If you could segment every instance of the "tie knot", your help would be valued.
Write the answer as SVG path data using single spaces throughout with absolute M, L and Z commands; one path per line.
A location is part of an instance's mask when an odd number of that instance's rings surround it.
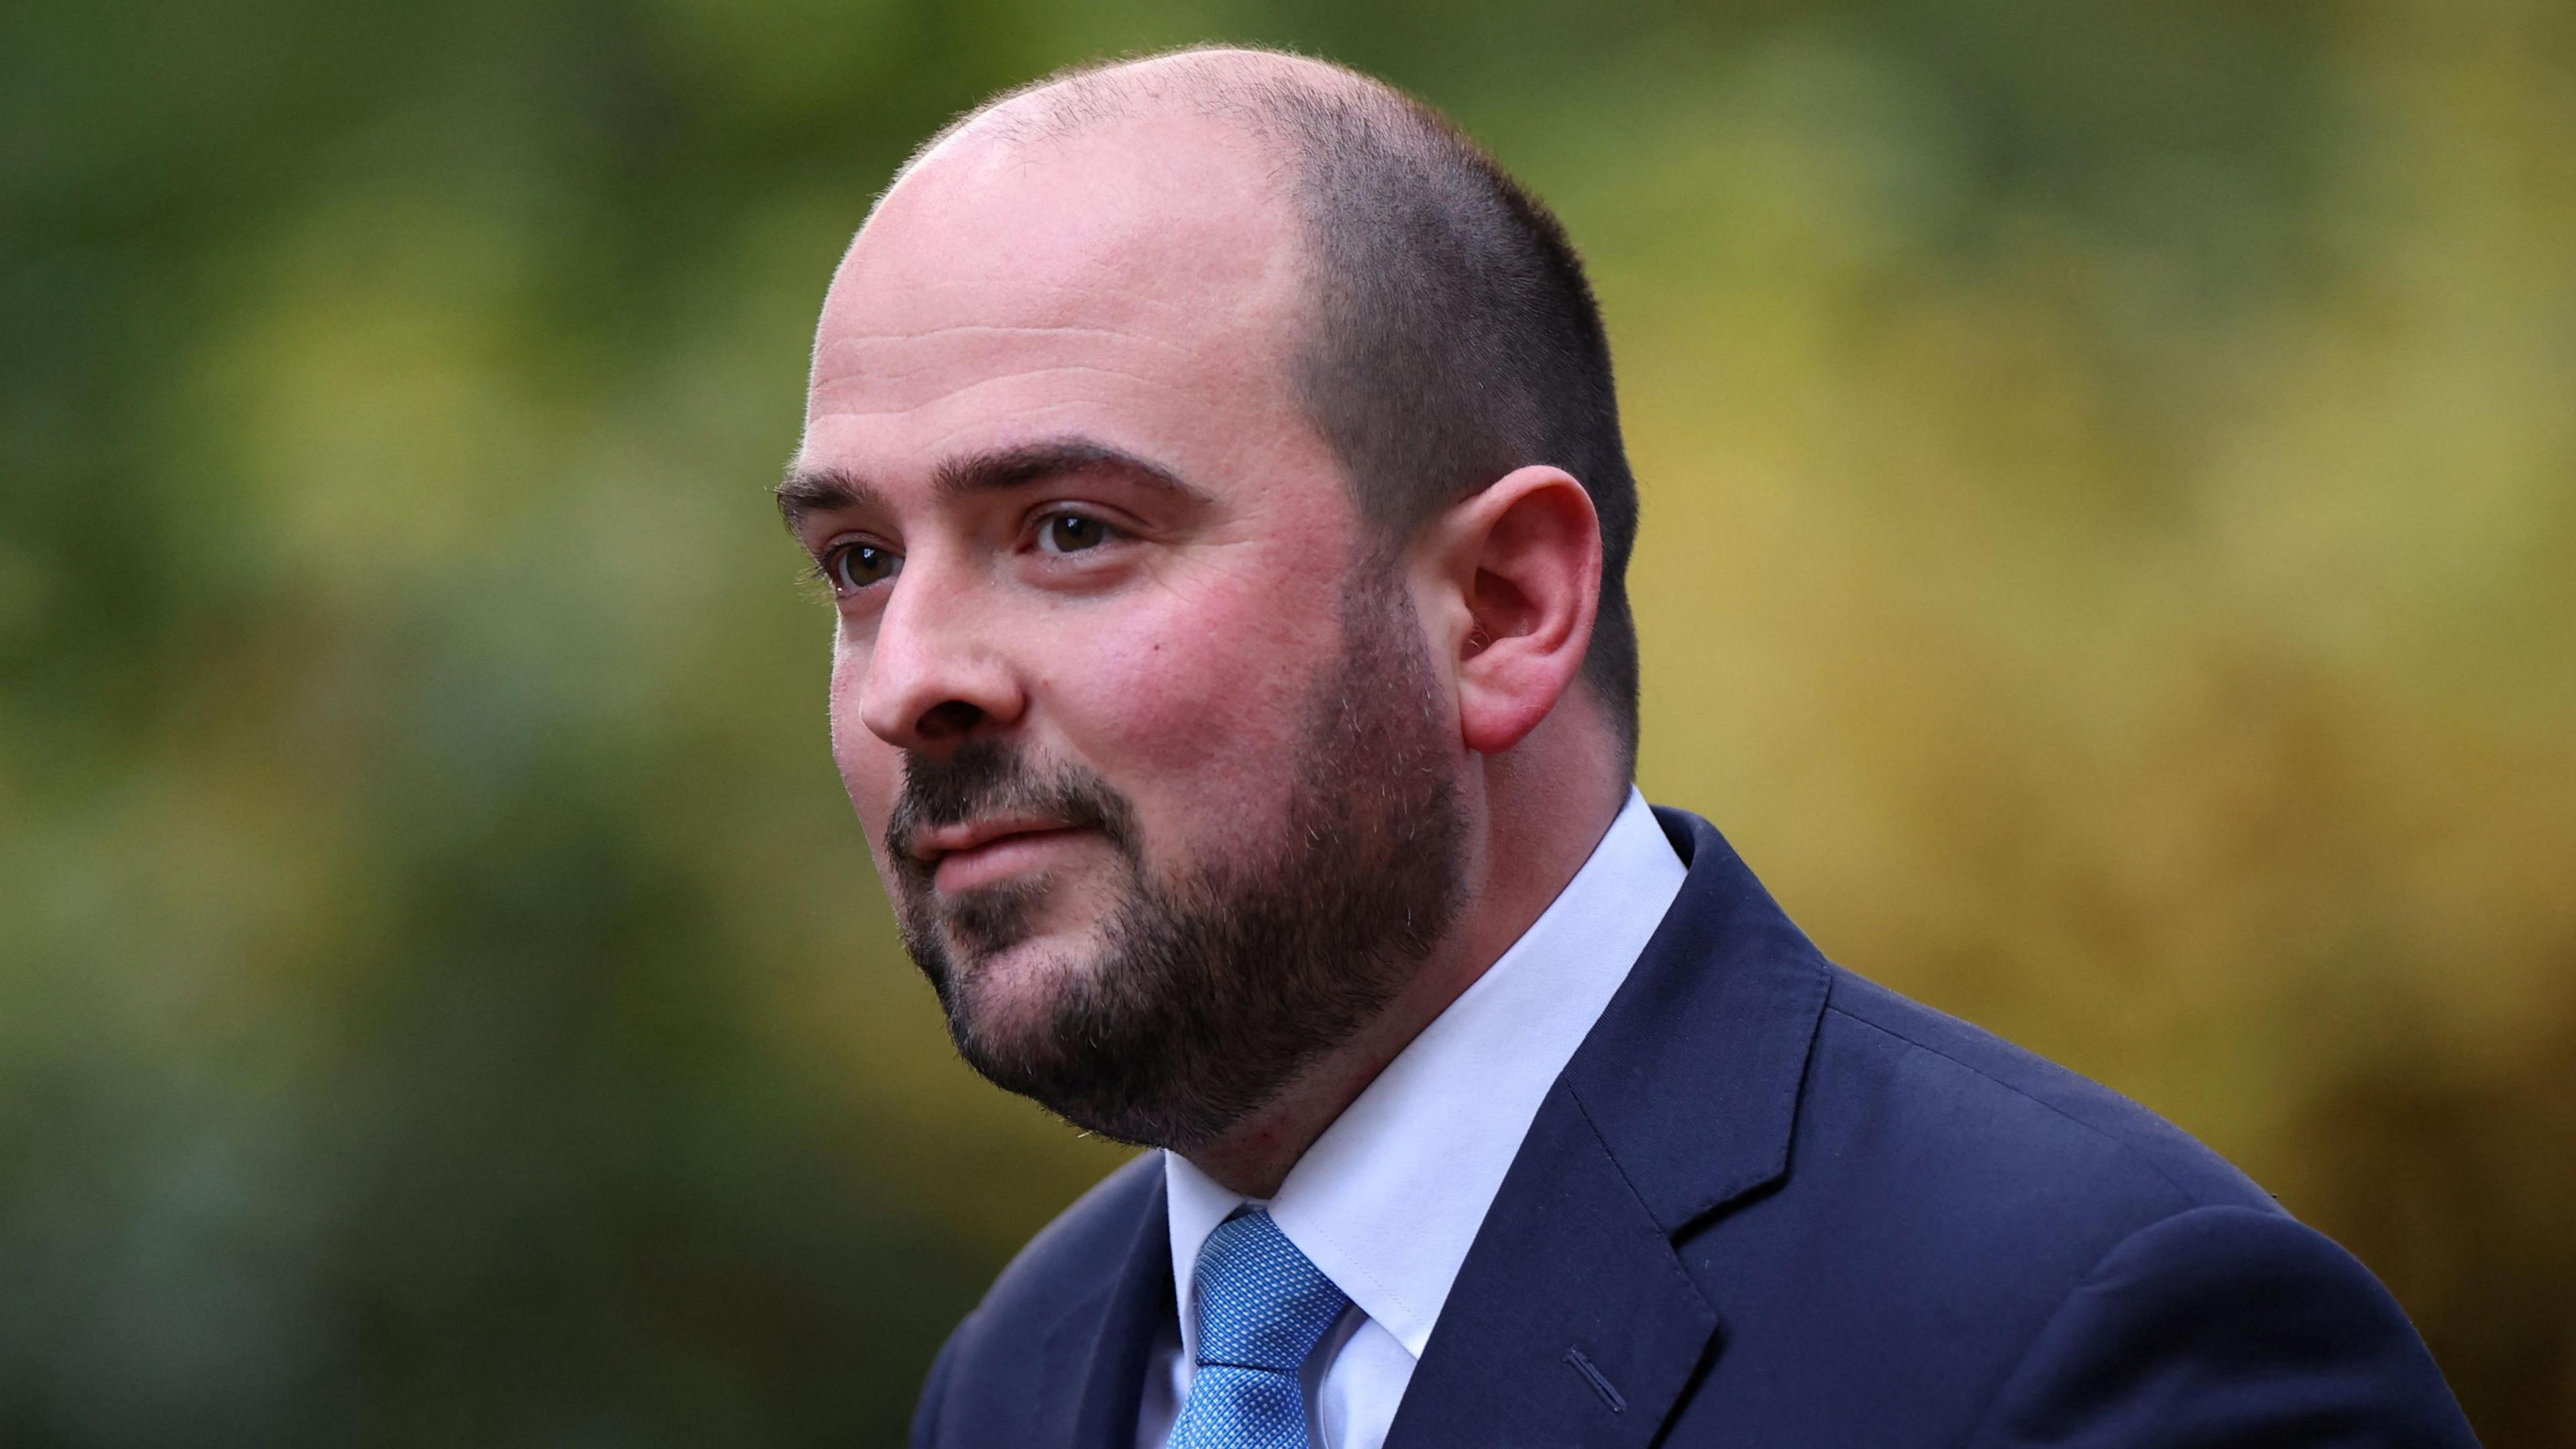
M 1347 1297 L 1282 1233 L 1266 1210 L 1255 1210 L 1228 1220 L 1211 1233 L 1199 1256 L 1195 1288 L 1199 1329 L 1196 1356 L 1199 1366 L 1219 1365 L 1294 1374 L 1348 1303 Z

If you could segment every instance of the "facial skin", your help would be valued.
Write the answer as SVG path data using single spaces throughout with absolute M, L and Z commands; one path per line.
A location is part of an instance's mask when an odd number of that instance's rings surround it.
M 1339 655 L 1311 688 L 1284 821 L 1236 833 L 1225 853 L 1187 862 L 1177 879 L 1146 860 L 1136 811 L 1111 782 L 1082 766 L 1035 767 L 998 739 L 974 742 L 944 757 L 913 754 L 886 833 L 886 859 L 908 950 L 937 987 L 962 1055 L 987 1077 L 1102 1135 L 1188 1151 L 1206 1146 L 1264 1104 L 1298 1069 L 1381 1014 L 1446 931 L 1458 904 L 1462 826 L 1434 679 L 1408 599 L 1381 567 L 1354 568 L 1344 602 Z M 942 889 L 925 843 L 991 818 L 1048 820 L 1100 835 L 1127 865 L 1087 954 L 1054 962 L 1044 998 L 996 1001 L 988 962 L 1022 948 L 1058 884 L 1043 867 L 964 888 Z
M 1052 1073 L 1058 1109 L 1103 1131 L 1172 1145 L 1247 1191 L 1272 1186 L 1313 1136 L 1543 908 L 1600 837 L 1623 789 L 1601 713 L 1568 697 L 1599 584 L 1599 535 L 1580 487 L 1554 469 L 1521 469 L 1392 548 L 1362 522 L 1337 461 L 1295 405 L 1288 379 L 1304 264 L 1275 159 L 1215 121 L 1170 113 L 1123 120 L 1070 138 L 1008 143 L 969 128 L 888 195 L 833 279 L 818 335 L 804 442 L 782 501 L 837 596 L 831 706 L 834 757 L 916 952 L 940 986 L 969 1059 L 1020 1091 Z M 1070 1016 L 1142 981 L 1135 941 L 1158 930 L 1183 999 L 1231 991 L 1247 1006 L 1225 1022 L 1184 1009 Z M 1190 1098 L 1148 1046 L 1177 1035 L 1259 1070 Z M 1206 928 L 1228 920 L 1256 931 L 1216 950 Z

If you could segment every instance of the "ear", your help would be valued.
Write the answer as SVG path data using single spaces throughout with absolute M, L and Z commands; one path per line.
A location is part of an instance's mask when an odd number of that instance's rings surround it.
M 1574 477 L 1554 467 L 1532 466 L 1516 470 L 1436 517 L 1421 537 L 1436 596 L 1429 620 L 1434 648 L 1447 650 L 1457 680 L 1463 744 L 1489 755 L 1509 749 L 1536 728 L 1574 681 L 1589 645 L 1597 611 L 1602 568 L 1601 532 L 1591 500 Z

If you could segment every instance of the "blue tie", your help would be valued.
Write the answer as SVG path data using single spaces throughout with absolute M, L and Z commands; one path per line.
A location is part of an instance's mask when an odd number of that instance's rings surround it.
M 1300 1371 L 1306 1359 L 1349 1302 L 1346 1296 L 1286 1238 L 1266 1211 L 1257 1210 L 1229 1219 L 1212 1233 L 1200 1252 L 1195 1282 L 1198 1327 L 1195 1375 L 1166 1449 L 1307 1449 L 1309 1442 Z

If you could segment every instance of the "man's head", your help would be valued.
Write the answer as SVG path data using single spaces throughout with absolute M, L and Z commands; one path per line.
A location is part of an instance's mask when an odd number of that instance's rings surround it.
M 1494 822 L 1551 795 L 1528 785 L 1535 753 L 1592 761 L 1607 791 L 1625 784 L 1634 736 L 1634 646 L 1617 580 L 1635 518 L 1597 315 L 1555 224 L 1438 117 L 1372 82 L 1311 61 L 1253 52 L 1194 52 L 1065 77 L 994 103 L 937 138 L 891 187 L 836 275 L 818 335 L 804 446 L 780 498 L 840 603 L 832 697 L 835 756 L 896 900 L 907 943 L 939 989 L 961 1049 L 979 1069 L 1097 1131 L 1185 1148 L 1226 1132 L 1401 999 L 1498 879 Z

